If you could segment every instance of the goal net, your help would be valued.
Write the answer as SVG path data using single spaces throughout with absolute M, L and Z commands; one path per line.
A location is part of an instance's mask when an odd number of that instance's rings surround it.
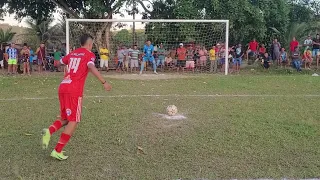
M 119 59 L 117 53 L 119 49 L 123 48 L 130 52 L 134 45 L 143 53 L 143 47 L 149 39 L 154 47 L 154 56 L 157 67 L 164 71 L 174 70 L 179 65 L 185 66 L 185 71 L 204 72 L 208 73 L 223 72 L 227 75 L 229 61 L 228 56 L 228 42 L 229 20 L 126 20 L 104 19 L 66 19 L 66 50 L 67 54 L 71 50 L 80 46 L 79 38 L 83 33 L 87 33 L 93 36 L 94 40 L 94 47 L 93 51 L 96 55 L 97 59 L 97 66 L 99 66 L 100 54 L 100 48 L 107 48 L 109 51 L 109 60 L 108 64 L 110 68 L 115 68 Z M 176 52 L 180 47 L 183 51 Z M 130 67 L 130 62 L 126 64 Z M 214 49 L 215 54 L 214 55 L 212 49 Z M 128 61 L 131 61 L 129 56 Z

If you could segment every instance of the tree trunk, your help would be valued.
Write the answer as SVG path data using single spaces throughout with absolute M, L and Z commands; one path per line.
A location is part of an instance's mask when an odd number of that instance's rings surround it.
M 108 22 L 106 27 L 105 30 L 105 40 L 106 46 L 110 53 L 111 51 L 112 53 L 112 47 L 110 46 L 111 32 L 112 22 Z M 113 19 L 112 12 L 108 14 L 107 19 L 112 19 L 112 17 Z
M 104 23 L 100 29 L 96 32 L 96 38 L 95 36 L 96 45 L 98 50 L 104 46 L 106 45 L 106 43 L 104 40 L 103 42 L 102 35 L 105 29 L 108 25 L 110 23 Z

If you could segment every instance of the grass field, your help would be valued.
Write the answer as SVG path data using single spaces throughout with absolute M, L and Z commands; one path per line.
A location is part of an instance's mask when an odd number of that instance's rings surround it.
M 70 157 L 67 161 L 60 162 L 50 158 L 49 154 L 56 144 L 61 132 L 55 134 L 47 151 L 42 150 L 40 144 L 40 133 L 43 128 L 49 126 L 58 114 L 57 88 L 62 76 L 49 74 L 43 77 L 0 77 L 0 117 L 0 179 L 10 180 L 19 179 L 28 180 L 55 179 L 134 179 L 138 180 L 151 179 L 181 179 L 279 178 L 313 178 L 320 177 L 320 93 L 320 78 L 302 74 L 282 75 L 264 75 L 216 76 L 202 75 L 156 80 L 130 80 L 110 78 L 114 90 L 109 93 L 104 92 L 101 85 L 91 76 L 87 80 L 83 110 L 83 118 L 75 134 L 65 149 Z M 184 120 L 168 120 L 157 117 L 153 113 L 165 113 L 166 105 L 175 104 L 181 113 L 188 118 Z M 140 152 L 137 148 L 144 148 Z

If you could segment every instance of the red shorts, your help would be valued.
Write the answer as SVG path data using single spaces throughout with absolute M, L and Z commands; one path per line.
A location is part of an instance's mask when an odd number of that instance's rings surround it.
M 54 61 L 54 67 L 58 67 L 60 63 L 59 61 L 55 60 Z
M 60 112 L 61 120 L 66 120 L 71 121 L 80 122 L 81 118 L 82 104 L 82 97 L 80 96 L 76 97 L 69 94 L 65 94 L 59 93 L 60 108 Z

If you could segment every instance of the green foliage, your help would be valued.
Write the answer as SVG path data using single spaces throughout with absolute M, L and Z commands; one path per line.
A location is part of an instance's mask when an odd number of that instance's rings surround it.
M 16 33 L 12 32 L 12 30 L 13 29 L 9 28 L 5 30 L 0 28 L 0 44 L 9 43 L 11 41 L 12 41 L 13 38 Z

